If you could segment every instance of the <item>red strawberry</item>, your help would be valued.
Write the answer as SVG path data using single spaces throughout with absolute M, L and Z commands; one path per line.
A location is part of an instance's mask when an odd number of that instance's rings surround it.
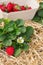
M 13 11 L 15 12 L 20 11 L 18 9 L 14 8 Z
M 15 4 L 14 2 L 14 7 L 18 5 L 19 4 Z
M 13 55 L 14 53 L 14 47 L 10 46 L 6 48 L 6 51 L 8 55 Z
M 30 7 L 28 7 L 28 10 L 33 9 Z
M 0 5 L 0 10 L 1 8 L 1 7 L 4 5 Z
M 11 12 L 13 9 L 14 4 L 12 3 L 8 3 L 7 8 L 8 12 Z
M 20 6 L 21 10 L 25 10 L 27 9 L 23 6 Z
M 1 9 L 2 11 L 6 11 L 7 8 L 4 6 L 2 6 Z

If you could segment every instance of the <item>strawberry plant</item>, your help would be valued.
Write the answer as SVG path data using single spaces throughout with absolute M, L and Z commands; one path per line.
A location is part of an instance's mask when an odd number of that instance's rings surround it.
M 33 19 L 33 21 L 40 23 L 43 25 L 43 2 L 40 2 L 40 6 Z
M 33 27 L 29 26 L 25 27 L 24 24 L 24 20 L 20 19 L 15 20 L 15 21 L 7 19 L 0 19 L 0 24 L 1 25 L 2 21 L 4 24 L 3 26 L 0 26 L 0 43 L 0 48 L 6 51 L 7 54 L 10 55 L 16 56 L 16 57 L 20 55 L 20 54 L 24 49 L 24 51 L 28 51 L 29 47 L 28 43 L 30 42 L 31 38 L 32 34 L 33 36 L 34 31 Z M 3 27 L 3 28 L 2 29 L 2 27 Z

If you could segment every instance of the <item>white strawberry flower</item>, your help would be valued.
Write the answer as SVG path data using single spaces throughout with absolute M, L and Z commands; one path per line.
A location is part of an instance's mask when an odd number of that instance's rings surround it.
M 18 43 L 23 43 L 24 41 L 23 37 L 18 37 L 17 42 Z

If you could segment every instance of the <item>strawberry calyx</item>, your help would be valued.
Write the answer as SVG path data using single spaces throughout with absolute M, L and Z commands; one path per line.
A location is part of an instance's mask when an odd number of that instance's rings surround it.
M 13 11 L 20 11 L 21 10 L 19 5 L 15 4 L 17 5 L 14 5 Z

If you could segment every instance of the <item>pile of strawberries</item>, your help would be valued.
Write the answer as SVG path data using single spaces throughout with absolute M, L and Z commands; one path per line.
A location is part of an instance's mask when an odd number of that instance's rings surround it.
M 9 2 L 7 5 L 3 4 L 0 4 L 0 9 L 4 12 L 9 12 L 7 13 L 11 12 L 15 12 L 25 10 L 29 10 L 33 8 L 26 6 L 21 6 L 17 4 Z

